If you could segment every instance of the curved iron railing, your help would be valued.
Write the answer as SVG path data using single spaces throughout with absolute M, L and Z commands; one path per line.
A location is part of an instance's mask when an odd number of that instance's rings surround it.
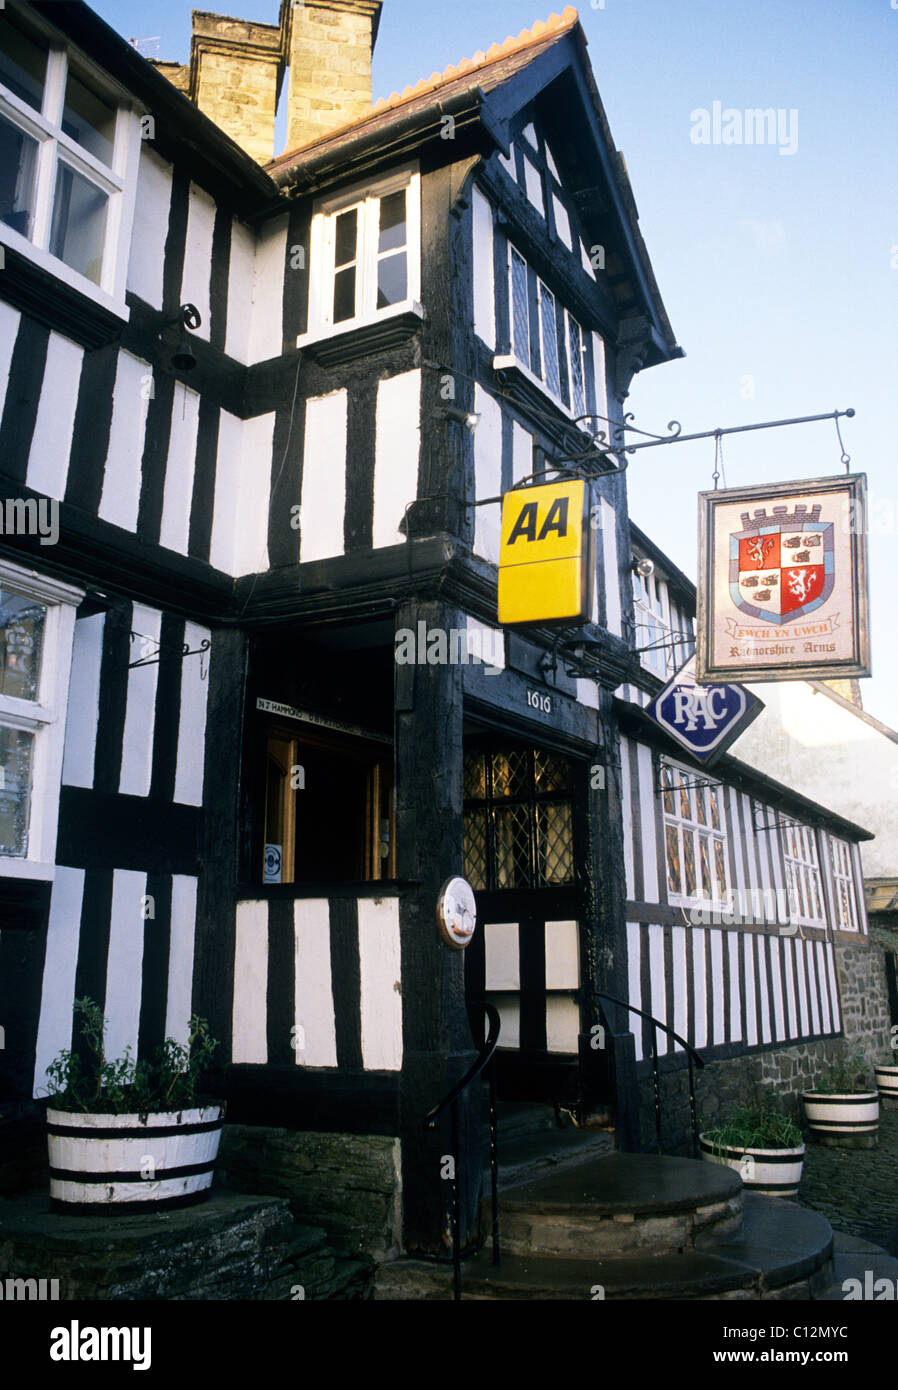
M 499 1265 L 498 1164 L 497 1104 L 495 1073 L 491 1063 L 498 1043 L 501 1027 L 500 1015 L 495 1006 L 486 1001 L 475 1001 L 483 1009 L 489 1021 L 489 1034 L 475 1061 L 465 1074 L 439 1103 L 428 1112 L 424 1122 L 425 1129 L 433 1129 L 446 1109 L 450 1107 L 452 1164 L 451 1185 L 453 1283 L 453 1300 L 458 1301 L 461 1297 L 461 1256 L 458 1119 L 458 1102 L 470 1084 L 489 1066 L 489 1096 L 491 1197 L 492 1217 L 491 1237 L 494 1264 Z
M 696 1158 L 699 1154 L 699 1136 L 695 1097 L 695 1065 L 703 1069 L 706 1064 L 700 1053 L 670 1027 L 627 1001 L 598 991 L 599 998 L 624 1008 L 652 1024 L 652 1051 L 653 1083 L 657 1152 L 662 1153 L 660 1076 L 658 1059 L 657 1032 L 659 1028 L 678 1043 L 685 1050 L 688 1061 L 690 1113 L 693 1137 L 693 1153 Z

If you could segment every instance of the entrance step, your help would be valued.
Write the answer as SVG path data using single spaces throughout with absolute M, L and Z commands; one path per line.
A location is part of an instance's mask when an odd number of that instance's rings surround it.
M 673 1253 L 630 1253 L 612 1258 L 554 1257 L 543 1255 L 503 1254 L 500 1267 L 493 1266 L 488 1248 L 463 1266 L 462 1297 L 467 1300 L 581 1300 L 718 1299 L 737 1300 L 820 1299 L 832 1284 L 832 1231 L 827 1222 L 816 1213 L 779 1199 L 745 1194 L 743 1228 L 739 1238 Z M 421 1261 L 401 1260 L 379 1268 L 375 1291 L 376 1300 L 438 1300 L 452 1297 L 452 1269 Z
M 550 1104 L 536 1103 L 499 1102 L 497 1106 L 497 1124 L 500 1153 L 503 1145 L 525 1137 L 540 1133 L 562 1132 L 558 1126 L 554 1107 Z M 489 1124 L 485 1121 L 482 1126 L 482 1134 L 485 1145 L 489 1144 Z M 486 1106 L 483 1113 L 488 1113 Z
M 614 1151 L 614 1137 L 612 1133 L 593 1129 L 556 1129 L 550 1132 L 537 1133 L 505 1143 L 500 1134 L 498 1157 L 500 1191 L 507 1191 L 544 1176 L 563 1171 L 583 1163 L 611 1155 Z M 487 1154 L 484 1176 L 484 1193 L 489 1194 L 489 1170 Z
M 833 1283 L 821 1296 L 824 1301 L 866 1301 L 893 1300 L 898 1286 L 898 1261 L 879 1246 L 847 1233 L 833 1232 Z
M 503 1249 L 512 1255 L 597 1260 L 635 1254 L 681 1253 L 709 1241 L 737 1237 L 742 1227 L 743 1191 L 740 1176 L 726 1167 L 680 1158 L 613 1153 L 516 1186 L 501 1202 L 500 1223 Z

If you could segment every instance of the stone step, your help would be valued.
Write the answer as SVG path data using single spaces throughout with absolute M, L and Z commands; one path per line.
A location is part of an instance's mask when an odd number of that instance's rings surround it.
M 593 1260 L 636 1254 L 657 1255 L 680 1252 L 708 1241 L 738 1236 L 742 1223 L 743 1191 L 740 1177 L 729 1168 L 694 1160 L 653 1155 L 613 1153 L 516 1186 L 503 1197 L 499 1214 L 503 1248 L 513 1255 Z
M 614 1134 L 596 1129 L 557 1129 L 504 1141 L 500 1135 L 498 1152 L 499 1184 L 500 1191 L 505 1191 L 542 1176 L 561 1171 L 587 1161 L 610 1155 L 614 1150 Z M 484 1191 L 488 1196 L 490 1189 L 490 1170 L 487 1156 L 484 1172 Z
M 746 1194 L 743 1235 L 738 1240 L 677 1253 L 630 1255 L 591 1260 L 503 1253 L 500 1267 L 493 1266 L 488 1248 L 463 1265 L 462 1297 L 466 1300 L 560 1300 L 573 1301 L 679 1299 L 767 1300 L 819 1298 L 832 1281 L 832 1232 L 827 1222 L 815 1213 L 779 1199 Z M 452 1295 L 452 1269 L 420 1261 L 400 1260 L 379 1268 L 374 1296 L 378 1301 L 451 1299 Z
M 497 1106 L 497 1123 L 500 1152 L 502 1145 L 533 1134 L 552 1132 L 558 1133 L 563 1132 L 558 1125 L 554 1107 L 549 1104 L 535 1103 L 499 1102 Z M 488 1119 L 485 1117 L 482 1127 L 482 1136 L 484 1147 L 488 1149 L 490 1134 Z M 488 1117 L 488 1109 L 485 1102 L 483 1114 Z
M 821 1296 L 823 1301 L 893 1301 L 898 1293 L 898 1261 L 879 1246 L 847 1233 L 833 1232 L 833 1282 Z

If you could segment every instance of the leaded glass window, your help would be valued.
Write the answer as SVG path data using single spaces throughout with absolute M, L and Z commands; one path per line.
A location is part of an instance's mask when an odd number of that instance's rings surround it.
M 668 887 L 671 898 L 725 904 L 729 890 L 726 845 L 727 841 L 724 815 L 722 786 L 702 778 L 690 770 L 665 761 L 661 763 L 661 786 Z
M 464 765 L 464 853 L 465 875 L 476 890 L 532 888 L 574 882 L 572 784 L 571 761 L 553 752 L 521 746 L 503 746 L 486 749 L 472 748 L 466 751 Z

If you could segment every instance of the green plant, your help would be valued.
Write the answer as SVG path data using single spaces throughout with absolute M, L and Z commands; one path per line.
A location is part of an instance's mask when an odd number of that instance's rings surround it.
M 727 1149 L 788 1149 L 800 1147 L 803 1143 L 802 1131 L 794 1121 L 769 1107 L 742 1105 L 732 1110 L 723 1122 L 704 1132 L 704 1137 L 711 1142 L 715 1156 L 725 1158 Z
M 830 1095 L 863 1093 L 875 1090 L 871 1079 L 869 1066 L 864 1055 L 859 1052 L 849 1057 L 842 1054 L 835 1056 L 821 1074 L 813 1088 L 813 1093 Z
M 91 998 L 76 999 L 74 1006 L 75 1033 L 73 1049 L 63 1049 L 47 1068 L 50 1099 L 55 1108 L 79 1112 L 108 1113 L 147 1113 L 192 1108 L 200 1103 L 199 1088 L 202 1075 L 208 1068 L 218 1043 L 210 1035 L 207 1022 L 195 1015 L 190 1018 L 187 1046 L 169 1036 L 147 1059 L 133 1060 L 129 1044 L 121 1058 L 110 1060 L 105 1056 L 106 1021 L 100 1008 Z

